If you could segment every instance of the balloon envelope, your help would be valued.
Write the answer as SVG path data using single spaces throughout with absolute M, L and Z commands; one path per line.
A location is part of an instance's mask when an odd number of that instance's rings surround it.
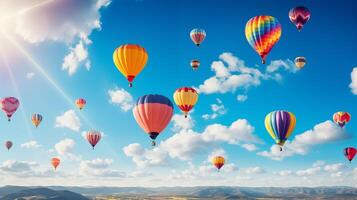
M 13 145 L 14 144 L 10 141 L 6 141 L 5 144 L 5 146 L 9 151 Z
M 351 115 L 347 112 L 340 111 L 335 113 L 334 112 L 333 118 L 334 122 L 340 126 L 340 127 L 344 127 L 350 120 L 351 119 Z
M 218 171 L 222 168 L 225 163 L 225 160 L 223 156 L 216 156 L 212 159 L 212 163 L 218 170 Z
M 6 97 L 2 99 L 1 98 L 0 102 L 2 110 L 4 111 L 8 118 L 8 122 L 9 121 L 11 120 L 11 116 L 15 113 L 19 105 L 19 100 L 17 98 L 13 97 Z
M 40 123 L 41 123 L 43 118 L 41 114 L 33 114 L 31 118 L 31 120 L 34 126 L 37 127 L 38 127 Z
M 58 158 L 52 158 L 51 161 L 51 163 L 55 170 L 56 170 L 60 163 L 60 159 Z
M 306 63 L 306 58 L 304 57 L 296 57 L 294 61 L 295 62 L 295 66 L 300 69 L 304 67 Z
M 301 6 L 293 8 L 289 11 L 289 16 L 290 20 L 297 28 L 300 31 L 306 23 L 307 23 L 311 16 L 311 14 L 308 8 Z
M 173 105 L 171 101 L 166 97 L 161 95 L 155 94 L 146 95 L 139 97 L 133 110 L 133 114 L 135 119 L 141 128 L 148 134 L 153 141 L 152 145 L 156 145 L 154 141 L 159 134 L 164 130 L 169 123 L 172 117 L 173 113 Z
M 281 36 L 282 30 L 281 25 L 275 17 L 269 16 L 257 16 L 250 19 L 247 23 L 245 29 L 245 35 L 248 42 L 253 48 L 260 56 L 263 64 L 266 62 L 266 57 L 269 53 L 273 47 L 279 40 Z
M 195 46 L 200 46 L 201 42 L 202 43 L 206 36 L 206 34 L 205 30 L 198 28 L 194 28 L 196 29 L 191 30 L 190 34 L 191 40 L 197 45 Z
M 348 147 L 344 149 L 344 154 L 347 159 L 351 162 L 355 156 L 357 152 L 357 149 L 353 147 Z
M 188 113 L 192 109 L 197 102 L 198 100 L 198 95 L 197 91 L 193 88 L 187 87 L 183 87 L 176 90 L 173 96 L 176 104 L 181 110 L 185 115 L 186 118 Z
M 200 65 L 200 61 L 198 60 L 192 60 L 191 63 L 191 67 L 195 70 L 197 70 Z
M 91 130 L 92 131 L 88 131 L 86 135 L 86 138 L 89 143 L 90 143 L 93 148 L 93 150 L 96 145 L 100 140 L 102 136 L 102 135 L 99 131 Z
M 86 104 L 86 100 L 82 98 L 80 98 L 76 100 L 75 103 L 77 107 L 81 110 L 83 109 Z

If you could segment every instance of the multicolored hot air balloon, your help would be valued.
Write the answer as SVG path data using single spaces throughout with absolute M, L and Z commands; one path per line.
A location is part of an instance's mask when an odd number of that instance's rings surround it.
M 282 30 L 281 25 L 275 17 L 269 16 L 257 16 L 250 19 L 247 23 L 245 29 L 245 33 L 247 41 L 260 56 L 263 64 L 265 64 L 267 56 L 273 47 L 279 40 L 281 36 Z
M 19 100 L 17 98 L 13 97 L 6 97 L 0 100 L 1 108 L 4 111 L 8 118 L 8 121 L 11 121 L 11 117 L 16 111 L 19 106 Z
M 14 144 L 10 141 L 6 141 L 5 144 L 5 146 L 9 151 L 13 145 Z
M 344 153 L 345 157 L 350 161 L 351 164 L 351 162 L 357 153 L 357 149 L 353 147 L 348 147 L 344 149 Z
M 94 148 L 96 145 L 100 140 L 102 136 L 102 135 L 99 131 L 91 130 L 92 131 L 88 131 L 86 135 L 86 138 L 89 143 L 90 143 L 93 148 L 94 151 Z
M 334 122 L 340 126 L 341 128 L 345 126 L 350 120 L 351 119 L 351 115 L 347 112 L 340 111 L 335 113 L 334 112 L 333 118 Z
M 158 135 L 164 130 L 169 123 L 173 115 L 173 105 L 171 101 L 166 97 L 161 95 L 155 94 L 146 95 L 139 97 L 133 110 L 133 114 L 135 119 L 141 128 L 149 135 L 152 140 L 152 145 L 154 146 L 156 145 L 155 140 Z
M 198 60 L 192 60 L 191 62 L 191 66 L 193 70 L 197 70 L 200 65 L 200 61 Z
M 56 170 L 60 163 L 60 159 L 55 157 L 56 158 L 53 158 L 51 159 L 51 163 L 55 170 Z
M 306 23 L 307 23 L 310 18 L 311 14 L 308 8 L 301 6 L 293 8 L 289 11 L 289 17 L 291 22 L 294 23 L 298 30 L 301 31 L 301 30 Z
M 196 28 L 192 30 L 191 29 L 190 36 L 192 40 L 196 45 L 198 47 L 202 43 L 206 36 L 206 34 L 205 30 L 198 28 Z
M 80 98 L 76 100 L 75 103 L 77 107 L 81 110 L 83 109 L 86 104 L 86 100 L 82 98 Z
M 212 163 L 218 170 L 219 172 L 220 170 L 223 166 L 225 163 L 225 158 L 222 156 L 216 156 L 212 159 Z
M 295 62 L 295 66 L 299 69 L 303 68 L 305 66 L 306 62 L 306 58 L 304 57 L 296 57 L 294 61 Z
M 288 138 L 292 133 L 295 127 L 296 123 L 296 119 L 293 113 L 286 111 L 274 111 L 270 113 L 265 117 L 265 125 L 266 129 L 270 135 L 280 147 L 280 151 L 282 151 L 282 147 Z
M 33 125 L 37 128 L 41 122 L 43 118 L 41 114 L 33 114 L 31 118 L 32 122 Z
M 132 87 L 132 83 L 135 77 L 142 71 L 146 64 L 148 59 L 148 55 L 145 49 L 142 47 L 138 45 L 130 44 L 124 44 L 126 45 L 122 45 L 115 50 L 113 54 L 113 59 L 114 63 L 119 71 L 126 77 L 129 83 L 129 87 Z
M 174 94 L 173 97 L 176 104 L 181 110 L 185 115 L 185 118 L 187 118 L 187 116 L 188 112 L 192 109 L 197 102 L 198 100 L 198 94 L 195 89 L 188 87 L 183 87 L 178 89 L 177 89 Z

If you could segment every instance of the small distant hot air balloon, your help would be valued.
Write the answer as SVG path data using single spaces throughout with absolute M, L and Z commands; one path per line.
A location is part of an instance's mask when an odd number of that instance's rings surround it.
M 56 158 L 53 158 L 51 159 L 51 163 L 55 170 L 56 170 L 60 163 L 60 159 L 55 157 Z
M 139 97 L 133 110 L 133 114 L 135 119 L 141 128 L 149 135 L 152 140 L 152 145 L 155 146 L 156 144 L 155 140 L 158 135 L 164 130 L 169 123 L 173 115 L 173 105 L 171 101 L 166 97 L 161 95 L 155 94 L 146 95 Z
M 357 149 L 353 147 L 348 147 L 344 149 L 344 153 L 345 157 L 350 161 L 351 164 L 351 162 L 357 153 Z
M 212 160 L 212 164 L 216 167 L 219 172 L 220 170 L 223 166 L 225 164 L 225 160 L 223 156 L 215 156 Z
M 273 47 L 279 40 L 281 36 L 282 30 L 281 25 L 275 17 L 269 16 L 257 16 L 250 19 L 247 23 L 245 29 L 245 33 L 247 41 L 260 56 L 263 64 L 265 64 L 267 56 Z
M 198 60 L 192 60 L 191 62 L 191 66 L 193 70 L 197 70 L 200 65 L 200 61 Z
M 291 22 L 294 23 L 298 30 L 301 31 L 301 30 L 306 23 L 307 23 L 310 18 L 311 14 L 308 8 L 301 6 L 293 8 L 289 11 L 289 17 Z
M 202 43 L 206 36 L 206 34 L 205 30 L 198 28 L 196 28 L 192 30 L 191 29 L 190 36 L 192 40 L 196 45 L 198 47 Z
M 2 99 L 1 98 L 0 102 L 2 110 L 4 111 L 8 118 L 8 122 L 9 121 L 11 120 L 11 116 L 14 114 L 17 109 L 19 105 L 19 100 L 17 98 L 13 97 L 6 97 Z
M 13 145 L 14 144 L 10 141 L 6 141 L 5 144 L 5 146 L 9 151 Z
M 100 132 L 93 130 L 89 131 L 88 131 L 86 135 L 86 138 L 89 143 L 90 143 L 93 148 L 93 150 L 96 145 L 100 140 L 102 136 L 102 134 Z
M 31 119 L 34 126 L 37 128 L 41 122 L 43 118 L 41 114 L 33 114 Z
M 334 112 L 333 118 L 334 122 L 340 126 L 341 128 L 343 127 L 350 121 L 351 117 L 349 113 L 347 112 L 340 111 L 335 113 Z
M 295 66 L 299 69 L 303 68 L 305 66 L 306 62 L 306 58 L 304 57 L 296 57 L 294 61 L 295 62 Z
M 280 151 L 282 151 L 282 148 L 284 144 L 288 138 L 292 133 L 295 127 L 296 123 L 296 119 L 293 113 L 286 111 L 274 111 L 270 113 L 265 117 L 265 125 L 266 129 L 270 135 L 280 147 Z
M 86 104 L 86 100 L 82 98 L 80 98 L 76 100 L 75 103 L 77 107 L 81 110 L 83 109 Z
M 130 44 L 124 44 L 126 45 L 122 45 L 115 50 L 113 54 L 113 59 L 114 63 L 119 71 L 126 77 L 129 83 L 129 87 L 132 87 L 132 83 L 135 77 L 142 71 L 146 64 L 147 63 L 148 55 L 145 49 L 142 47 L 138 45 Z
M 183 87 L 176 90 L 173 96 L 176 104 L 181 110 L 184 113 L 185 117 L 186 119 L 188 114 L 188 113 L 194 106 L 197 103 L 198 99 L 198 94 L 195 89 L 188 87 Z

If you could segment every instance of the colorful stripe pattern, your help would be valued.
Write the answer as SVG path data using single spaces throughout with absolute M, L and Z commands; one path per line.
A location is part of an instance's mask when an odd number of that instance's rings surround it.
M 353 147 L 348 147 L 344 149 L 344 154 L 347 159 L 351 162 L 357 153 L 357 149 L 356 149 Z
M 5 144 L 5 146 L 9 151 L 10 149 L 13 145 L 14 144 L 10 141 L 6 141 Z
M 88 131 L 86 135 L 86 138 L 89 143 L 90 143 L 93 148 L 93 150 L 96 145 L 100 140 L 102 136 L 103 135 L 99 132 L 94 130 L 90 131 Z
M 282 147 L 288 138 L 292 133 L 295 127 L 296 123 L 296 119 L 293 113 L 285 111 L 273 111 L 266 116 L 265 121 L 265 126 L 267 130 L 271 137 L 275 140 L 276 144 L 280 145 Z
M 171 101 L 166 97 L 161 95 L 155 94 L 148 94 L 150 95 L 145 95 L 139 98 L 138 99 L 134 108 L 133 109 L 133 114 L 135 119 L 139 125 L 150 137 L 153 141 L 153 145 L 155 145 L 154 141 L 159 134 L 164 130 L 169 123 L 172 117 L 173 113 L 173 105 Z
M 222 168 L 225 163 L 225 158 L 222 156 L 216 156 L 212 159 L 212 163 L 218 170 L 218 171 Z
M 333 118 L 334 122 L 340 126 L 340 127 L 344 127 L 350 120 L 351 119 L 351 115 L 347 112 L 340 111 L 335 113 L 334 112 Z
M 33 124 L 37 129 L 38 126 L 41 122 L 43 118 L 42 115 L 38 114 L 33 114 L 31 118 Z
M 176 90 L 173 97 L 175 102 L 177 105 L 185 115 L 186 118 L 188 113 L 192 109 L 197 102 L 198 100 L 198 94 L 196 90 L 192 88 L 188 87 L 183 87 Z
M 247 41 L 260 56 L 262 58 L 262 62 L 264 65 L 267 56 L 273 47 L 279 40 L 281 36 L 282 30 L 281 25 L 275 17 L 269 16 L 257 16 L 250 19 L 247 23 L 245 29 L 245 33 Z
M 206 34 L 205 30 L 197 28 L 195 29 L 194 29 L 190 32 L 190 36 L 193 42 L 198 46 L 202 43 L 206 36 Z
M 306 24 L 310 18 L 311 16 L 311 14 L 308 8 L 300 6 L 298 7 L 292 8 L 289 12 L 289 17 L 292 23 L 294 23 L 297 28 L 299 31 L 303 28 L 304 24 Z
M 11 117 L 16 111 L 19 106 L 19 100 L 17 98 L 13 97 L 7 97 L 2 99 L 1 98 L 0 102 L 2 110 L 4 111 L 8 118 L 8 121 L 12 120 L 11 119 Z
M 75 103 L 80 110 L 84 109 L 83 108 L 86 104 L 86 100 L 82 98 L 80 98 L 76 100 Z
M 146 64 L 148 59 L 148 55 L 145 49 L 142 47 L 138 45 L 130 44 L 124 44 L 126 45 L 122 45 L 115 50 L 113 54 L 113 59 L 114 63 L 119 71 L 127 78 L 130 88 L 132 85 L 132 83 L 135 77 L 142 71 Z

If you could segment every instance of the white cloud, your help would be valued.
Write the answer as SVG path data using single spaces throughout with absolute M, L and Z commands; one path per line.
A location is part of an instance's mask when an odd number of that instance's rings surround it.
M 341 163 L 338 163 L 334 164 L 326 165 L 324 168 L 324 170 L 331 173 L 335 173 L 343 169 L 344 167 L 345 169 L 345 165 L 344 165 Z
M 59 116 L 56 117 L 55 127 L 66 128 L 67 128 L 73 131 L 77 132 L 81 131 L 80 130 L 81 125 L 79 117 L 76 114 L 74 110 L 67 110 L 63 115 Z
M 326 162 L 321 160 L 317 160 L 317 161 L 313 163 L 313 167 L 320 167 L 325 165 L 326 163 Z
M 202 118 L 207 120 L 210 119 L 216 119 L 218 116 L 223 115 L 227 113 L 227 110 L 224 105 L 222 101 L 218 98 L 216 99 L 217 103 L 213 104 L 210 105 L 212 112 L 211 114 L 206 114 L 202 115 Z
M 297 154 L 304 155 L 308 153 L 312 147 L 317 146 L 315 145 L 330 143 L 346 139 L 350 137 L 346 132 L 333 122 L 329 121 L 326 121 L 321 123 L 314 126 L 313 129 L 304 132 L 304 133 L 296 135 L 292 141 L 287 141 L 284 146 L 283 151 L 280 151 L 278 145 L 271 146 L 270 151 L 266 151 L 258 152 L 258 155 L 268 157 L 274 160 L 281 160 L 286 157 L 292 156 Z
M 54 147 L 56 151 L 60 156 L 68 158 L 72 160 L 80 160 L 80 156 L 75 155 L 73 152 L 74 147 L 75 145 L 75 141 L 71 139 L 67 138 L 65 139 L 64 139 L 55 144 L 55 146 Z
M 311 176 L 315 175 L 319 172 L 321 171 L 321 167 L 311 167 L 313 168 L 309 168 L 304 170 L 298 170 L 296 173 L 296 175 L 301 176 Z
M 33 72 L 29 72 L 27 73 L 26 74 L 26 78 L 30 80 L 35 76 L 35 73 Z
M 192 129 L 194 126 L 195 122 L 189 114 L 186 119 L 183 114 L 174 114 L 172 118 L 173 125 L 173 129 L 174 131 L 178 131 Z
M 295 67 L 293 62 L 289 60 L 280 60 L 272 61 L 270 65 L 267 66 L 265 73 L 261 72 L 259 69 L 245 66 L 244 61 L 239 58 L 235 56 L 231 53 L 225 52 L 219 56 L 220 61 L 214 61 L 211 65 L 211 69 L 215 74 L 215 75 L 205 80 L 202 84 L 198 86 L 198 91 L 205 94 L 221 93 L 234 92 L 240 89 L 245 91 L 254 86 L 259 86 L 262 80 L 266 80 L 270 79 L 275 80 L 281 80 L 280 68 L 288 72 L 295 72 Z M 247 99 L 247 95 L 237 97 L 238 101 L 243 101 Z
M 29 149 L 33 148 L 37 148 L 41 147 L 40 143 L 39 145 L 37 141 L 33 140 L 32 140 L 30 141 L 29 141 L 20 145 L 22 148 L 26 148 Z
M 241 102 L 245 102 L 248 98 L 248 96 L 246 95 L 238 95 L 237 98 L 238 101 Z
M 248 151 L 255 151 L 259 148 L 254 144 L 242 144 L 241 146 L 247 150 Z
M 80 66 L 84 64 L 84 65 L 88 71 L 90 68 L 90 62 L 88 59 L 88 51 L 83 41 L 79 41 L 73 48 L 71 46 L 70 51 L 64 58 L 62 66 L 62 70 L 67 70 L 69 75 L 73 75 L 77 70 L 79 67 Z
M 32 170 L 33 167 L 38 166 L 38 164 L 34 162 L 21 161 L 11 160 L 6 160 L 1 164 L 0 169 L 1 170 L 5 172 L 16 173 L 20 173 Z
M 125 155 L 132 158 L 133 161 L 138 167 L 143 168 L 149 166 L 153 166 L 162 165 L 166 164 L 167 155 L 166 152 L 161 151 L 160 148 L 156 147 L 150 150 L 145 149 L 141 147 L 142 146 L 138 143 L 134 143 L 132 144 L 128 144 L 130 145 L 124 147 L 123 150 Z
M 286 176 L 290 176 L 293 172 L 290 170 L 281 170 L 283 171 L 273 172 L 273 174 L 285 177 Z
M 131 109 L 134 105 L 133 98 L 129 92 L 122 88 L 118 88 L 114 90 L 109 90 L 108 93 L 110 97 L 109 103 L 110 101 L 110 103 L 118 105 L 121 109 L 122 110 L 126 112 Z
M 261 174 L 266 173 L 266 171 L 260 167 L 258 166 L 255 167 L 247 168 L 243 171 L 247 174 Z
M 357 95 L 357 67 L 353 68 L 353 69 L 351 73 L 351 82 L 349 86 L 351 88 L 351 92 L 356 95 Z
M 98 158 L 97 159 L 89 160 L 85 160 L 80 162 L 79 173 L 84 176 L 90 176 L 109 177 L 122 177 L 126 175 L 122 172 L 115 170 L 110 169 L 111 165 L 113 164 L 113 160 L 111 159 L 105 158 L 107 159 Z

